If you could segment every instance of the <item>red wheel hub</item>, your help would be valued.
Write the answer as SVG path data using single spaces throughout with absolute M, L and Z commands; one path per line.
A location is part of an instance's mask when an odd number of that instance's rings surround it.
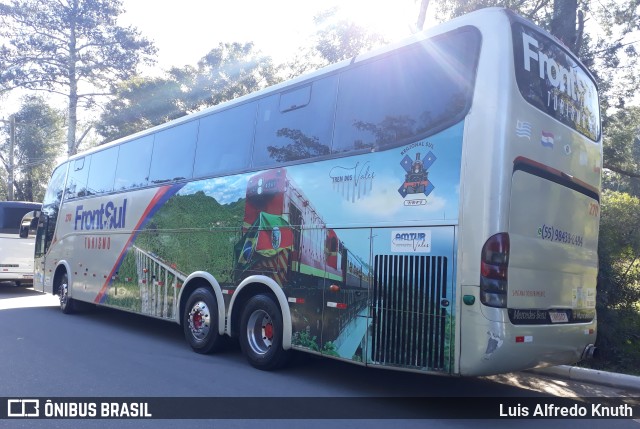
M 264 326 L 264 334 L 267 339 L 271 340 L 273 337 L 273 325 L 270 323 Z
M 202 317 L 200 313 L 198 312 L 194 314 L 192 320 L 194 329 L 200 329 L 202 326 Z

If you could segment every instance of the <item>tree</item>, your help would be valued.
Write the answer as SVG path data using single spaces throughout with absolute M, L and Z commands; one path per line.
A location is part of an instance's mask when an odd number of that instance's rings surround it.
M 199 61 L 196 67 L 188 66 L 171 68 L 162 78 L 148 78 L 137 76 L 115 87 L 116 97 L 106 107 L 96 128 L 99 133 L 109 141 L 185 115 L 247 94 L 278 82 L 277 69 L 270 57 L 262 55 L 251 43 L 221 43 Z
M 384 43 L 384 39 L 380 34 L 373 33 L 362 27 L 348 20 L 339 20 L 334 25 L 325 26 L 324 24 L 327 20 L 327 15 L 321 15 L 315 19 L 317 24 L 319 24 L 321 29 L 318 33 L 318 37 L 315 49 L 320 53 L 321 57 L 330 64 L 354 57 L 365 50 Z
M 627 41 L 627 36 L 640 29 L 640 14 L 636 0 L 539 0 L 532 2 L 525 2 L 517 0 L 475 0 L 451 1 L 437 0 L 438 19 L 445 20 L 482 8 L 496 6 L 510 8 L 541 27 L 546 29 L 563 42 L 593 73 L 598 84 L 603 115 L 609 114 L 609 107 L 621 107 L 640 90 L 640 80 L 638 80 L 638 55 L 633 42 Z M 590 26 L 585 25 L 588 20 L 597 21 Z M 589 27 L 597 29 L 591 33 L 585 30 Z
M 74 154 L 88 129 L 77 139 L 76 134 L 79 108 L 92 106 L 97 96 L 108 94 L 109 84 L 129 78 L 143 60 L 150 63 L 155 50 L 151 42 L 140 36 L 135 28 L 118 26 L 115 19 L 123 12 L 121 0 L 13 0 L 7 4 L 0 4 L 0 38 L 7 40 L 0 50 L 0 91 L 7 91 L 18 87 L 64 95 L 68 102 L 67 153 Z
M 305 50 L 288 65 L 290 70 L 289 77 L 295 77 L 306 72 L 318 69 L 327 65 L 351 58 L 361 53 L 383 44 L 386 40 L 379 34 L 373 33 L 349 20 L 335 18 L 339 8 L 332 8 L 314 17 L 314 21 L 319 30 L 316 34 L 314 44 Z
M 609 189 L 627 192 L 636 196 L 640 196 L 640 106 L 630 106 L 623 109 L 619 109 L 609 117 L 603 143 L 604 161 L 603 165 L 606 170 L 604 177 L 604 186 Z
M 598 291 L 596 306 L 598 313 L 598 335 L 596 344 L 601 351 L 600 367 L 625 371 L 638 371 L 637 363 L 640 358 L 640 320 L 638 316 L 640 309 L 640 200 L 626 193 L 606 191 L 602 194 L 600 232 L 598 250 L 599 258 Z
M 56 163 L 56 158 L 61 155 L 64 142 L 64 134 L 62 126 L 64 118 L 62 114 L 49 106 L 42 97 L 32 96 L 25 96 L 22 101 L 20 109 L 14 116 L 16 123 L 15 134 L 14 161 L 16 172 L 14 183 L 16 200 L 29 201 L 42 201 L 48 180 Z M 10 146 L 8 136 L 2 144 L 0 158 L 8 170 L 8 153 Z
M 182 116 L 187 112 L 182 99 L 184 95 L 180 82 L 167 77 L 151 78 L 136 76 L 128 80 L 120 83 L 114 87 L 115 96 L 105 107 L 95 126 L 97 133 L 104 137 L 104 143 L 123 137 Z
M 187 66 L 180 70 L 176 69 L 172 70 L 172 74 L 183 84 L 187 87 L 186 108 L 191 112 L 226 101 L 231 100 L 274 84 L 281 80 L 277 75 L 279 68 L 274 65 L 271 57 L 263 55 L 252 43 L 220 43 L 199 61 L 196 68 Z

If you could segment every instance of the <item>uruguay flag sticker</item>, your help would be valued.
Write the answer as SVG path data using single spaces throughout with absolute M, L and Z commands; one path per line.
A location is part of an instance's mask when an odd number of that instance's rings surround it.
M 541 140 L 541 144 L 546 147 L 551 148 L 555 147 L 554 146 L 554 134 L 550 132 L 542 130 Z

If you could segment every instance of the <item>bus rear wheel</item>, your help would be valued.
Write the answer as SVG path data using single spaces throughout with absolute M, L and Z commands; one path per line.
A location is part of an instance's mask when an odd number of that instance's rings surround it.
M 75 301 L 69 297 L 69 287 L 68 276 L 66 272 L 62 276 L 60 282 L 57 289 L 60 302 L 60 307 L 61 311 L 65 314 L 71 314 L 75 312 Z
M 257 369 L 266 370 L 278 369 L 286 364 L 289 358 L 290 352 L 283 349 L 283 323 L 280 308 L 270 295 L 262 294 L 253 297 L 249 300 L 243 310 L 241 321 L 240 345 L 250 364 Z
M 209 288 L 200 287 L 190 295 L 186 305 L 182 323 L 185 337 L 191 347 L 195 352 L 203 354 L 211 353 L 220 349 L 223 343 L 223 339 L 218 330 L 218 312 L 217 301 L 215 296 Z

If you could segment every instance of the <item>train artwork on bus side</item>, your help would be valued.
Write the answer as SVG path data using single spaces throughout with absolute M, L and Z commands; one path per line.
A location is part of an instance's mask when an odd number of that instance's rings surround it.
M 366 306 L 370 279 L 370 267 L 346 247 L 334 229 L 328 228 L 310 201 L 287 173 L 286 169 L 282 168 L 255 175 L 248 180 L 247 188 L 243 235 L 236 248 L 237 264 L 235 284 L 251 274 L 261 274 L 271 277 L 287 290 L 287 295 L 295 297 L 296 302 L 304 302 L 305 306 L 294 306 L 292 315 L 294 326 L 305 326 L 302 330 L 294 333 L 294 344 L 331 354 L 336 341 L 340 342 L 340 334 Z M 349 310 L 340 317 L 325 317 L 322 324 L 314 323 L 305 325 L 303 320 L 313 320 L 318 317 L 314 314 L 325 308 L 325 291 L 329 291 L 335 304 L 334 311 Z M 323 344 L 319 344 L 322 335 Z

